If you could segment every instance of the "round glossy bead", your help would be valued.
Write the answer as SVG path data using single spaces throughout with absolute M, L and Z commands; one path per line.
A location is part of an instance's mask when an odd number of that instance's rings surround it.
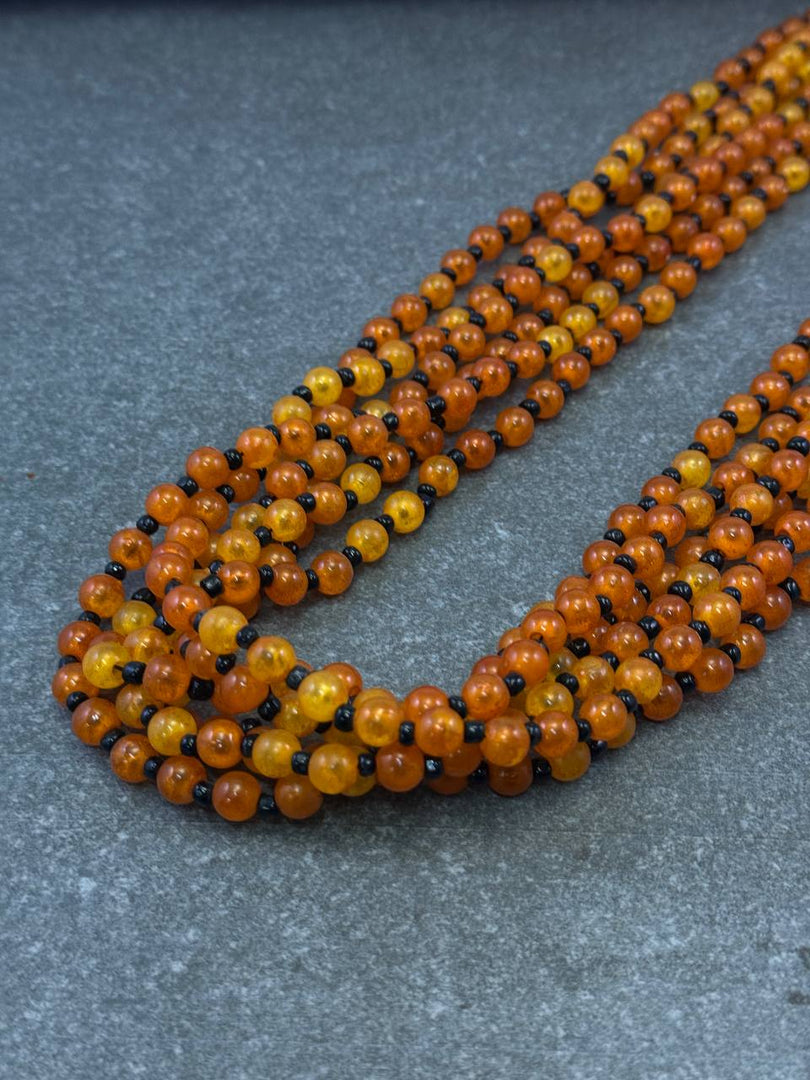
M 178 805 L 187 805 L 192 803 L 194 799 L 193 792 L 196 785 L 207 780 L 207 772 L 201 761 L 181 755 L 171 757 L 162 763 L 157 773 L 156 784 L 161 796 L 169 802 Z
M 313 786 L 323 793 L 335 795 L 343 792 L 352 787 L 359 777 L 357 764 L 358 754 L 356 748 L 338 743 L 325 743 L 314 750 L 309 760 L 308 775 Z
M 212 804 L 216 812 L 226 820 L 234 822 L 246 821 L 255 816 L 261 794 L 261 787 L 255 776 L 245 771 L 230 771 L 221 776 L 215 781 L 212 794 Z
M 348 691 L 344 682 L 337 673 L 326 670 L 320 670 L 307 675 L 298 688 L 298 698 L 300 707 L 305 715 L 319 723 L 333 720 L 336 709 L 348 701 Z

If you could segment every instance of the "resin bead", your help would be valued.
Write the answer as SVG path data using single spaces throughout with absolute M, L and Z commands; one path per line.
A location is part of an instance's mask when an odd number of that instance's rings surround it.
M 411 790 L 420 784 L 424 774 L 424 756 L 417 746 L 394 743 L 383 747 L 378 751 L 375 759 L 378 784 L 390 791 L 399 793 Z
M 321 670 L 312 673 L 305 677 L 298 689 L 299 704 L 304 714 L 319 723 L 330 721 L 334 718 L 335 711 L 348 700 L 348 691 L 344 682 L 337 673 Z
M 192 804 L 194 798 L 193 793 L 195 786 L 207 779 L 206 769 L 200 761 L 184 756 L 175 756 L 169 758 L 162 763 L 157 773 L 156 782 L 158 790 L 163 798 L 169 802 L 178 805 Z
M 308 775 L 313 786 L 323 793 L 335 795 L 343 792 L 352 787 L 358 778 L 357 758 L 358 754 L 356 748 L 336 743 L 323 745 L 315 749 L 309 760 Z
M 323 795 L 311 782 L 307 777 L 292 773 L 276 782 L 273 793 L 277 807 L 285 817 L 294 820 L 304 820 L 311 817 L 319 811 L 323 803 Z
M 243 822 L 253 817 L 256 813 L 261 792 L 260 784 L 251 773 L 242 771 L 230 771 L 221 776 L 215 781 L 212 793 L 212 804 L 216 812 L 222 817 L 231 822 Z

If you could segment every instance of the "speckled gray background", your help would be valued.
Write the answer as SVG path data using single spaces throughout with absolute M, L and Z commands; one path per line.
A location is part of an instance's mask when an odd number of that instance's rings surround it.
M 232 828 L 195 808 L 185 813 L 113 780 L 100 754 L 76 744 L 48 694 L 55 631 L 74 612 L 76 583 L 106 560 L 106 536 L 134 517 L 151 482 L 176 476 L 187 450 L 203 441 L 226 446 L 313 362 L 332 362 L 363 324 L 499 208 L 586 174 L 613 134 L 670 89 L 686 86 L 788 9 L 780 2 L 304 4 L 286 7 L 5 8 L 0 17 L 0 357 L 2 361 L 3 633 L 2 927 L 0 1076 L 12 1080 L 227 1076 L 389 1080 L 485 1077 L 602 1080 L 797 1080 L 807 1076 L 810 1045 L 810 929 L 808 922 L 808 614 L 772 639 L 767 662 L 716 701 L 694 702 L 671 727 L 655 728 L 572 787 L 548 786 L 510 802 L 479 791 L 455 801 L 421 794 L 338 805 L 311 825 Z M 615 502 L 628 498 L 752 374 L 810 313 L 808 194 L 779 214 L 676 315 L 594 380 L 564 419 L 438 509 L 428 530 L 396 545 L 383 566 L 366 570 L 349 596 L 279 621 L 314 663 L 342 656 L 401 691 L 428 677 L 455 689 L 472 659 L 571 569 Z

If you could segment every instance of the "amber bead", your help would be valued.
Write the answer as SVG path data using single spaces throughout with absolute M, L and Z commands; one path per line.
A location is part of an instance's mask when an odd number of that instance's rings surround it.
M 735 644 L 740 652 L 740 658 L 736 664 L 737 669 L 745 670 L 755 667 L 763 660 L 766 652 L 766 640 L 763 634 L 755 627 L 749 624 L 741 623 L 731 634 L 723 638 L 722 645 Z
M 627 720 L 627 709 L 621 700 L 612 693 L 600 693 L 588 697 L 582 704 L 580 708 L 580 717 L 589 722 L 594 738 L 608 740 L 618 737 L 625 728 Z
M 215 781 L 212 793 L 212 804 L 217 813 L 228 821 L 239 822 L 248 820 L 255 815 L 261 793 L 261 787 L 255 776 L 248 772 L 236 770 L 225 773 Z
M 492 764 L 505 767 L 514 767 L 528 754 L 530 747 L 530 739 L 526 726 L 526 717 L 515 710 L 510 710 L 503 715 L 487 720 L 484 740 L 481 747 L 484 758 Z
M 81 660 L 95 639 L 101 632 L 101 628 L 93 622 L 77 620 L 66 625 L 60 632 L 57 643 L 58 650 L 62 656 L 71 656 Z
M 418 786 L 424 776 L 424 756 L 416 745 L 403 745 L 397 742 L 382 747 L 377 753 L 375 760 L 377 780 L 379 785 L 393 792 L 406 792 Z
M 570 713 L 556 709 L 548 709 L 533 718 L 541 730 L 541 738 L 536 748 L 543 757 L 550 761 L 556 758 L 562 757 L 574 749 L 579 737 L 577 725 Z
M 615 686 L 617 690 L 625 689 L 631 692 L 642 705 L 654 699 L 661 689 L 662 679 L 661 671 L 651 660 L 638 656 L 622 661 L 615 672 Z
M 762 615 L 765 621 L 765 630 L 772 631 L 782 626 L 790 616 L 792 609 L 792 602 L 786 591 L 773 585 L 767 588 L 764 599 L 755 607 L 755 613 Z M 802 590 L 803 573 L 796 578 Z
M 404 711 L 401 705 L 393 696 L 385 691 L 375 695 L 371 695 L 361 702 L 358 698 L 355 705 L 354 729 L 358 736 L 366 745 L 380 747 L 393 742 L 398 738 L 399 727 L 404 717 Z
M 509 797 L 520 795 L 530 788 L 533 782 L 533 768 L 531 759 L 527 754 L 520 762 L 513 766 L 503 766 L 490 764 L 487 773 L 487 779 L 490 789 L 498 795 Z
M 719 649 L 710 647 L 703 650 L 700 657 L 689 669 L 695 680 L 697 689 L 702 692 L 713 693 L 719 692 L 726 688 L 732 681 L 734 673 L 734 665 L 726 653 Z
M 642 710 L 646 719 L 657 722 L 664 722 L 675 716 L 680 709 L 683 701 L 683 692 L 675 679 L 665 674 L 662 680 L 661 688 L 655 698 L 643 705 Z
M 323 804 L 323 795 L 311 782 L 308 777 L 292 773 L 276 781 L 273 792 L 275 803 L 283 815 L 293 820 L 304 820 L 316 814 Z
M 168 802 L 179 805 L 192 803 L 194 798 L 193 793 L 195 786 L 207 779 L 206 769 L 200 760 L 184 756 L 173 756 L 164 761 L 157 772 L 156 781 L 158 791 Z
M 122 737 L 115 742 L 110 753 L 110 765 L 116 776 L 129 783 L 140 783 L 145 781 L 144 768 L 145 764 L 154 753 L 152 746 L 145 735 L 131 734 Z
M 125 599 L 124 589 L 121 581 L 106 574 L 99 574 L 88 578 L 81 585 L 78 592 L 79 605 L 84 609 L 92 612 L 103 618 L 110 618 Z
M 702 640 L 697 631 L 686 625 L 674 624 L 661 630 L 655 640 L 655 647 L 662 657 L 665 666 L 672 671 L 678 672 L 687 671 L 702 653 Z
M 505 712 L 509 704 L 509 691 L 503 680 L 495 675 L 480 674 L 471 676 L 464 684 L 461 693 L 467 707 L 470 719 L 489 720 Z
M 169 704 L 181 702 L 187 693 L 191 678 L 191 674 L 185 661 L 179 654 L 167 654 L 152 657 L 147 663 L 143 676 L 143 687 L 155 700 Z
M 415 735 L 416 743 L 425 754 L 437 757 L 444 757 L 453 753 L 461 747 L 464 737 L 464 721 L 456 712 L 445 705 L 439 705 L 421 713 L 415 720 Z
M 119 726 L 119 720 L 115 705 L 106 699 L 98 697 L 89 697 L 75 708 L 71 717 L 71 729 L 76 736 L 87 745 L 97 746 L 105 734 Z

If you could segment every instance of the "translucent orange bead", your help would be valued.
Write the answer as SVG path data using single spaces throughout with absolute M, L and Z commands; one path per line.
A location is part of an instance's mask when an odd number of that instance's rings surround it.
M 217 654 L 224 654 L 234 652 L 237 647 L 236 637 L 240 630 L 247 625 L 248 619 L 237 609 L 227 605 L 221 605 L 213 608 L 205 612 L 199 622 L 198 631 L 199 637 L 206 649 Z
M 140 686 L 127 684 L 121 687 L 115 696 L 115 708 L 120 721 L 130 728 L 143 729 L 144 725 L 141 718 L 144 708 L 159 704 Z
M 576 745 L 579 738 L 579 732 L 576 722 L 570 713 L 554 709 L 550 709 L 534 717 L 541 732 L 541 737 L 536 749 L 541 756 L 550 761 L 564 756 L 572 751 Z
M 539 683 L 529 689 L 524 704 L 526 712 L 531 716 L 535 717 L 547 711 L 560 711 L 573 715 L 574 707 L 574 698 L 568 689 L 551 678 L 550 680 Z M 556 671 L 551 674 L 556 675 Z
M 327 551 L 318 555 L 312 562 L 311 567 L 318 577 L 318 589 L 321 594 L 329 596 L 339 595 L 348 589 L 353 579 L 354 571 L 351 563 L 347 557 L 338 551 Z
M 571 672 L 578 681 L 577 697 L 586 698 L 592 695 L 607 693 L 613 689 L 614 683 L 614 674 L 613 669 L 609 663 L 600 657 L 591 655 L 578 659 Z
M 100 627 L 93 622 L 82 620 L 76 620 L 66 625 L 60 632 L 57 643 L 58 649 L 62 656 L 71 656 L 81 660 L 96 637 L 102 632 Z
M 128 783 L 141 783 L 145 781 L 144 767 L 148 759 L 153 756 L 153 748 L 145 735 L 131 734 L 122 737 L 115 742 L 110 753 L 110 765 L 116 776 Z
M 693 618 L 705 622 L 709 627 L 713 637 L 722 637 L 731 634 L 739 625 L 741 617 L 741 607 L 733 597 L 722 591 L 706 592 L 693 603 Z
M 298 687 L 298 698 L 300 707 L 305 714 L 319 723 L 333 720 L 336 709 L 348 701 L 348 690 L 343 680 L 337 673 L 326 670 L 319 670 L 307 675 Z
M 753 545 L 747 553 L 747 561 L 759 569 L 768 585 L 776 585 L 790 575 L 793 569 L 793 556 L 782 544 L 774 540 L 766 540 Z
M 408 791 L 418 786 L 424 776 L 424 756 L 416 745 L 406 745 L 396 742 L 380 749 L 375 757 L 377 783 L 390 791 L 399 793 Z
M 505 714 L 488 720 L 485 727 L 485 737 L 481 745 L 482 753 L 487 761 L 497 766 L 508 767 L 516 766 L 530 751 L 530 737 L 526 727 L 526 716 L 515 710 L 508 710 Z
M 125 597 L 124 588 L 121 581 L 106 574 L 98 574 L 87 578 L 80 587 L 78 593 L 79 604 L 85 610 L 93 612 L 102 618 L 111 618 L 124 601 Z
M 723 645 L 735 644 L 740 651 L 740 658 L 736 665 L 739 670 L 748 670 L 758 665 L 764 658 L 766 651 L 766 640 L 763 634 L 755 627 L 749 624 L 741 623 L 733 632 L 722 640 Z
M 425 754 L 437 757 L 444 757 L 453 753 L 460 748 L 464 740 L 464 722 L 459 714 L 445 705 L 440 705 L 424 712 L 415 719 L 415 735 L 416 743 Z
M 364 519 L 353 524 L 347 532 L 346 539 L 347 545 L 357 548 L 360 552 L 365 562 L 374 562 L 381 558 L 387 552 L 390 540 L 388 533 L 384 526 L 372 519 Z
M 615 673 L 615 686 L 617 690 L 625 689 L 631 692 L 642 705 L 652 700 L 660 691 L 662 683 L 662 673 L 655 663 L 643 657 L 638 656 L 621 662 Z
M 150 742 L 156 752 L 165 756 L 176 755 L 180 753 L 182 740 L 187 735 L 194 735 L 197 731 L 197 724 L 193 715 L 185 709 L 177 707 L 161 708 L 152 716 L 147 727 L 147 734 Z
M 354 747 L 338 743 L 326 743 L 314 749 L 309 760 L 308 775 L 313 786 L 323 793 L 335 795 L 343 792 L 352 787 L 358 778 L 358 750 Z
M 675 295 L 672 290 L 664 285 L 652 285 L 643 290 L 639 296 L 639 301 L 645 308 L 644 320 L 652 324 L 659 324 L 668 320 L 674 312 L 675 306 Z
M 276 781 L 273 794 L 277 806 L 283 815 L 293 820 L 303 820 L 311 817 L 319 811 L 323 803 L 323 794 L 315 788 L 308 777 L 292 773 Z
M 534 776 L 531 758 L 527 755 L 517 765 L 509 767 L 490 764 L 487 773 L 487 781 L 491 790 L 500 796 L 513 797 L 522 794 L 532 786 Z
M 206 781 L 207 775 L 204 765 L 194 758 L 185 756 L 173 756 L 163 762 L 158 771 L 156 779 L 156 785 L 161 796 L 172 804 L 185 805 L 192 803 L 194 789 L 197 784 Z
M 522 631 L 516 630 L 518 637 L 504 648 L 501 658 L 502 674 L 516 673 L 522 677 L 527 686 L 531 686 L 542 680 L 546 675 L 549 669 L 549 654 L 545 647 L 536 642 L 522 636 Z
M 648 647 L 649 640 L 645 632 L 636 623 L 628 621 L 620 621 L 610 627 L 605 638 L 605 646 L 607 650 L 613 653 L 622 661 L 638 656 L 640 652 Z
M 369 697 L 361 702 L 359 697 L 355 703 L 354 730 L 361 741 L 367 745 L 380 747 L 395 742 L 398 738 L 400 725 L 404 718 L 404 711 L 401 704 L 391 695 L 384 692 Z
M 264 525 L 271 531 L 274 540 L 283 543 L 297 540 L 303 533 L 307 525 L 307 515 L 303 508 L 292 498 L 279 498 L 267 507 L 264 517 Z
M 709 528 L 708 537 L 709 547 L 720 551 L 726 559 L 737 560 L 745 557 L 753 545 L 754 541 L 753 531 L 750 525 L 741 518 L 725 516 L 716 520 Z
M 580 742 L 570 750 L 567 754 L 555 757 L 550 759 L 551 774 L 554 779 L 563 782 L 571 782 L 580 778 L 587 772 L 591 762 L 591 755 L 588 745 L 584 742 Z
M 662 629 L 655 639 L 655 647 L 662 657 L 665 667 L 672 671 L 679 672 L 688 670 L 701 654 L 703 645 L 702 640 L 697 631 L 688 626 L 676 624 Z
M 197 732 L 196 751 L 201 761 L 212 768 L 223 770 L 232 768 L 238 764 L 241 759 L 241 745 L 244 733 L 240 725 L 231 719 L 223 717 L 215 717 L 205 722 Z
M 186 512 L 188 505 L 188 496 L 175 484 L 159 484 L 148 493 L 145 502 L 145 511 L 150 515 L 161 525 L 167 525 Z
M 649 720 L 657 722 L 663 722 L 670 719 L 676 715 L 680 708 L 683 700 L 683 693 L 678 683 L 670 675 L 664 675 L 661 688 L 655 698 L 643 705 L 643 715 Z
M 191 674 L 185 661 L 178 653 L 153 656 L 147 663 L 143 675 L 142 686 L 155 700 L 168 704 L 174 704 L 183 700 L 190 684 Z
M 272 601 L 280 606 L 291 606 L 299 603 L 307 593 L 309 586 L 308 578 L 303 568 L 292 562 L 285 562 L 274 566 L 274 580 L 265 590 L 266 594 Z
M 716 648 L 707 648 L 702 651 L 701 655 L 689 670 L 695 679 L 697 689 L 702 692 L 714 693 L 722 691 L 731 683 L 734 675 L 734 665 L 726 653 Z
M 215 781 L 212 793 L 212 805 L 216 812 L 225 819 L 234 822 L 247 821 L 255 815 L 261 793 L 260 783 L 251 773 L 243 771 L 230 771 L 221 776 Z
M 467 679 L 462 688 L 461 695 L 467 706 L 468 713 L 471 719 L 488 720 L 505 712 L 509 705 L 510 694 L 507 686 L 500 677 L 490 674 L 476 674 Z
M 260 681 L 267 684 L 283 682 L 296 663 L 296 655 L 293 646 L 284 638 L 276 636 L 261 636 L 252 643 L 247 652 L 247 664 L 253 676 Z
M 115 705 L 106 699 L 98 697 L 88 697 L 73 710 L 71 717 L 71 730 L 85 745 L 98 746 L 105 734 L 119 726 L 119 720 Z
M 267 697 L 267 684 L 255 678 L 246 664 L 237 664 L 223 676 L 216 686 L 212 701 L 217 709 L 231 715 L 247 713 L 257 708 Z
M 111 560 L 119 562 L 129 571 L 143 568 L 147 563 L 152 550 L 152 541 L 147 535 L 135 528 L 121 529 L 114 534 L 109 543 L 109 555 Z
M 597 693 L 582 702 L 579 712 L 580 717 L 588 721 L 594 738 L 608 741 L 618 737 L 625 728 L 627 720 L 627 710 L 623 702 L 612 693 Z
M 211 600 L 204 590 L 197 586 L 187 585 L 179 585 L 172 589 L 166 596 L 163 602 L 162 613 L 164 617 L 174 629 L 187 633 L 192 630 L 193 622 L 197 615 L 211 608 Z
M 186 461 L 186 473 L 203 489 L 214 489 L 223 484 L 229 479 L 230 468 L 224 454 L 209 445 L 199 448 L 190 454 Z

